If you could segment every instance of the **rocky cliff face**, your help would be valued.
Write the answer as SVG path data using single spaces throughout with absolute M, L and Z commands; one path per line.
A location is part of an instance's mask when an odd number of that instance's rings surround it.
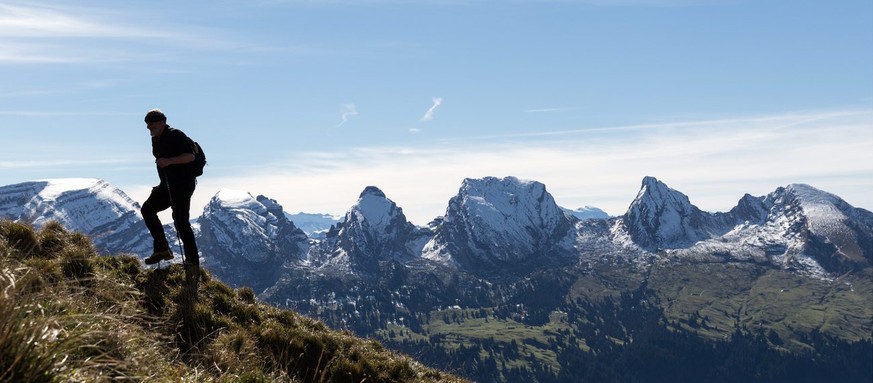
M 729 217 L 704 212 L 691 204 L 687 196 L 669 187 L 662 182 L 652 177 L 645 177 L 639 192 L 621 221 L 635 244 L 646 250 L 671 249 L 688 247 L 699 241 L 719 236 L 730 230 L 733 225 Z
M 783 188 L 779 188 L 762 199 L 762 204 L 769 208 L 763 224 L 756 230 L 749 230 L 745 237 L 769 238 L 784 244 L 788 258 L 804 260 L 811 258 L 829 273 L 842 273 L 867 267 L 873 265 L 873 213 L 866 210 L 853 207 L 837 196 L 803 184 L 793 184 Z
M 268 287 L 277 281 L 286 265 L 303 262 L 309 245 L 307 236 L 285 217 L 282 206 L 275 201 L 263 196 L 253 197 L 248 193 L 230 190 L 222 190 L 213 197 L 199 219 L 200 233 L 198 244 L 204 259 L 204 266 L 210 269 L 224 281 L 233 285 L 250 285 L 258 291 Z
M 402 210 L 377 187 L 369 186 L 360 194 L 359 198 L 333 230 L 327 233 L 325 241 L 329 246 L 319 248 L 319 255 L 313 254 L 313 258 L 325 259 L 331 267 L 338 267 L 361 271 L 375 271 L 380 261 L 407 261 L 420 257 L 421 248 L 430 233 L 425 229 L 419 228 L 408 222 Z

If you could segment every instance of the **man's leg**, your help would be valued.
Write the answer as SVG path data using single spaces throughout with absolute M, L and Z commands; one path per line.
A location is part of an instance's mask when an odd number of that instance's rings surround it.
M 170 207 L 169 193 L 164 186 L 158 186 L 153 188 L 149 197 L 142 205 L 141 212 L 146 225 L 153 239 L 154 250 L 151 258 L 155 257 L 155 254 L 159 254 L 161 259 L 158 260 L 166 259 L 168 253 L 170 260 L 172 257 L 172 252 L 168 244 L 162 225 L 158 216 L 159 212 L 165 210 Z M 157 262 L 150 262 L 147 258 L 147 264 L 155 263 Z
M 194 192 L 195 184 L 193 179 L 190 184 L 184 185 L 174 186 L 172 191 L 173 203 L 173 218 L 176 229 L 184 247 L 185 257 L 185 262 L 190 265 L 199 266 L 199 257 L 198 250 L 193 230 L 190 223 L 190 210 L 191 198 Z

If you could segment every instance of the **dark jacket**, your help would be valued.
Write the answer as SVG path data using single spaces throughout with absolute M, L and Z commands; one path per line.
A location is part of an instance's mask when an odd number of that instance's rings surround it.
M 186 153 L 194 153 L 193 143 L 185 133 L 168 125 L 160 137 L 152 138 L 152 149 L 155 159 L 174 157 Z M 160 179 L 162 185 L 169 181 L 171 185 L 186 185 L 192 182 L 194 178 L 191 168 L 191 163 L 185 164 L 170 165 L 162 169 L 158 166 L 157 168 Z

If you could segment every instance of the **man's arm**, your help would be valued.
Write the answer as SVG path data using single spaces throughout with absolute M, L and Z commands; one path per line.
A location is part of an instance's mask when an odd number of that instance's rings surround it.
M 157 165 L 161 168 L 165 168 L 166 166 L 189 163 L 194 161 L 195 157 L 193 153 L 184 153 L 174 157 L 164 158 L 160 158 L 156 160 Z

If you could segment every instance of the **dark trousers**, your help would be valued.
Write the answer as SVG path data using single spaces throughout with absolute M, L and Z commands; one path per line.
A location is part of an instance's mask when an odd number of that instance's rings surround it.
M 172 207 L 172 215 L 175 227 L 184 247 L 185 262 L 194 265 L 199 265 L 198 251 L 190 221 L 190 208 L 191 200 L 196 184 L 195 179 L 171 182 L 169 189 L 166 182 L 153 188 L 149 197 L 142 205 L 141 212 L 146 225 L 154 241 L 155 251 L 170 249 L 158 213 Z

